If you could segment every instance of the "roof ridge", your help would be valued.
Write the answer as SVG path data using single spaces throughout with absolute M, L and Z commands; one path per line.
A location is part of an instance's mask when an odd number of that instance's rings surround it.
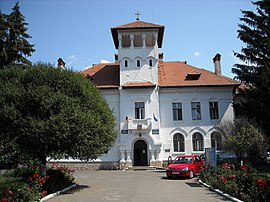
M 112 29 L 113 29 L 125 26 L 131 25 L 135 23 L 143 23 L 151 25 L 155 27 L 163 27 L 163 25 L 157 24 L 152 23 L 139 20 L 137 21 L 129 22 L 127 23 L 112 27 Z

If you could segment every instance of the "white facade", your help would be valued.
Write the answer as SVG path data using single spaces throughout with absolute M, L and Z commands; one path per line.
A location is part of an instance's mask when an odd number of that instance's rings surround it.
M 117 34 L 117 38 L 114 38 L 116 46 L 118 50 L 119 74 L 119 86 L 116 88 L 101 88 L 101 92 L 113 111 L 117 121 L 118 138 L 114 146 L 109 150 L 107 154 L 102 155 L 98 160 L 105 161 L 118 161 L 126 166 L 149 165 L 158 166 L 170 156 L 174 157 L 180 154 L 199 154 L 204 152 L 204 148 L 210 148 L 212 143 L 220 144 L 219 138 L 214 141 L 213 137 L 218 134 L 218 126 L 222 120 L 234 120 L 234 113 L 232 103 L 234 85 L 206 85 L 170 86 L 161 86 L 159 82 L 159 48 L 163 35 L 158 27 L 154 26 L 150 29 L 144 26 L 141 21 L 136 21 L 133 27 L 128 26 L 112 28 Z M 136 25 L 141 22 L 141 28 Z

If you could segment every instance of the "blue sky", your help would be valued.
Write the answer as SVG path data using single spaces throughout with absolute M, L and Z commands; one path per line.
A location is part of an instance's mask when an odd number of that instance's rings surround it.
M 220 53 L 222 57 L 222 74 L 231 77 L 235 76 L 230 72 L 234 64 L 240 62 L 233 55 L 233 51 L 238 52 L 244 44 L 237 37 L 238 25 L 242 16 L 241 10 L 256 10 L 250 0 L 134 0 L 20 0 L 20 8 L 28 25 L 28 32 L 32 37 L 29 41 L 34 44 L 36 50 L 30 58 L 32 62 L 42 61 L 57 64 L 57 60 L 60 56 L 66 63 L 66 65 L 76 71 L 82 70 L 86 67 L 99 63 L 104 60 L 114 62 L 114 54 L 118 52 L 114 47 L 110 29 L 112 27 L 135 21 L 137 10 L 141 13 L 140 20 L 153 23 L 160 24 L 165 26 L 165 32 L 163 42 L 163 46 L 160 51 L 164 53 L 164 61 L 186 61 L 191 65 L 213 71 L 213 64 L 212 59 L 216 53 Z M 0 6 L 2 13 L 9 14 L 12 8 L 18 0 L 0 0 Z

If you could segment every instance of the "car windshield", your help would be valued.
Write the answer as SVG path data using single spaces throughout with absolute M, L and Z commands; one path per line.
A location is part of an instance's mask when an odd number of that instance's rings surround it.
M 174 164 L 191 164 L 192 162 L 192 157 L 176 157 L 176 158 L 173 163 Z

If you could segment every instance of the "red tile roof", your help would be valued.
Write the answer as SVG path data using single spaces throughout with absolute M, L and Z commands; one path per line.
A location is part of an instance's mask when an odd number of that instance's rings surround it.
M 119 63 L 108 63 L 104 64 L 98 64 L 86 69 L 81 72 L 85 77 L 89 77 L 92 81 L 94 83 L 95 83 L 98 88 L 118 88 L 120 84 L 119 81 L 120 72 L 119 71 Z
M 158 47 L 161 48 L 162 46 L 163 37 L 164 33 L 165 26 L 151 23 L 146 22 L 142 21 L 136 21 L 134 22 L 133 22 L 111 28 L 111 31 L 113 38 L 115 46 L 115 47 L 117 50 L 119 45 L 118 36 L 118 30 L 122 30 L 137 29 L 158 29 Z
M 183 62 L 175 61 L 177 62 L 159 62 L 158 67 L 158 83 L 159 87 L 171 87 L 204 86 L 237 86 L 241 84 L 234 80 L 224 76 L 219 76 L 212 72 L 204 69 L 194 67 Z M 119 74 L 120 76 L 119 67 L 119 63 L 113 63 L 109 64 L 98 64 L 81 72 L 82 74 L 91 78 L 98 88 L 118 88 L 120 85 Z M 124 84 L 123 88 L 148 87 L 156 86 L 150 82 L 131 82 Z
M 210 71 L 203 69 L 194 67 L 183 62 L 175 61 L 177 62 L 159 62 L 159 67 L 158 71 L 159 77 L 159 86 L 162 87 L 173 87 L 196 86 L 222 86 L 239 85 L 239 82 L 224 76 L 218 76 L 214 73 Z M 188 80 L 187 75 L 198 75 L 198 79 L 189 79 Z
M 155 84 L 150 82 L 129 82 L 125 84 L 121 87 L 126 88 L 130 88 L 145 87 L 155 87 Z

